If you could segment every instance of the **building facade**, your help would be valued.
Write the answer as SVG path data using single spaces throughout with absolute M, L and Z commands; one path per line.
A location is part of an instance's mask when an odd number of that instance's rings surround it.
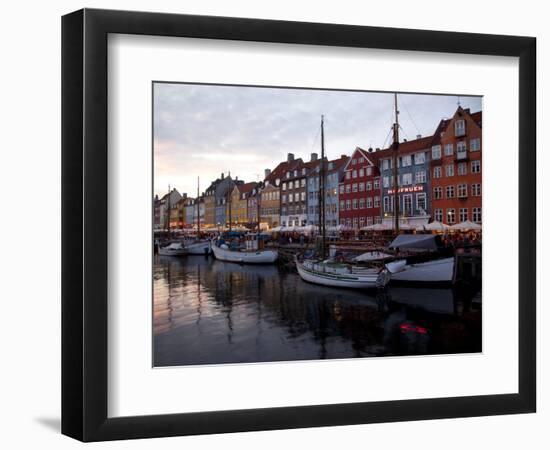
M 339 195 L 338 199 L 339 203 L 339 223 L 348 227 L 358 230 L 364 226 L 368 226 L 377 223 L 381 222 L 380 197 L 381 192 L 377 153 L 370 151 L 366 151 L 357 147 L 343 168 L 343 176 L 338 189 Z
M 482 220 L 482 128 L 482 112 L 470 113 L 470 109 L 463 109 L 459 107 L 451 119 L 440 125 L 440 131 L 431 150 L 432 194 L 433 215 L 434 219 L 450 225 L 468 220 L 480 224 Z
M 181 194 L 178 192 L 176 188 L 172 188 L 172 190 L 161 198 L 159 206 L 159 228 L 161 229 L 168 230 L 169 224 L 172 229 L 171 220 L 172 222 L 172 214 L 174 214 L 174 220 L 177 224 L 177 213 L 172 213 L 172 209 L 177 202 L 182 198 Z
M 325 225 L 328 227 L 336 227 L 339 223 L 339 184 L 342 180 L 344 168 L 349 158 L 349 157 L 343 154 L 340 158 L 330 161 L 325 162 Z M 320 163 L 310 169 L 307 180 L 308 222 L 309 225 L 319 225 L 319 194 L 321 165 Z
M 228 206 L 228 217 L 231 216 L 231 224 L 235 226 L 244 226 L 249 224 L 248 213 L 248 197 L 257 184 L 253 182 L 247 183 L 240 183 L 236 182 L 230 195 L 231 202 Z
M 307 224 L 307 177 L 308 165 L 300 158 L 295 160 L 293 154 L 289 153 L 287 157 L 288 166 L 281 181 L 281 211 L 280 222 L 282 226 L 290 227 L 291 226 L 303 226 Z
M 267 229 L 269 229 L 280 226 L 280 189 L 268 181 L 266 181 L 260 193 L 261 200 L 260 201 L 260 219 L 261 223 L 266 224 Z
M 248 222 L 249 226 L 256 226 L 258 221 L 258 215 L 259 207 L 261 203 L 261 199 L 260 194 L 263 183 L 254 183 L 253 187 L 248 194 L 247 199 L 247 214 Z M 268 225 L 264 224 L 264 228 Z
M 397 196 L 399 203 L 399 210 L 400 224 L 408 224 L 412 226 L 420 226 L 428 223 L 431 209 L 430 198 L 430 150 L 435 136 L 423 137 L 418 137 L 414 140 L 400 142 L 397 152 L 397 173 L 398 177 Z M 393 155 L 394 151 L 391 147 L 377 152 L 380 164 L 382 197 L 382 211 L 383 223 L 389 226 L 393 226 L 395 219 L 395 210 L 394 206 L 395 194 L 393 163 Z

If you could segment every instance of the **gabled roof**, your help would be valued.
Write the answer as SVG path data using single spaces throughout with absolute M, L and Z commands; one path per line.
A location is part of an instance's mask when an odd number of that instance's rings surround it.
M 413 140 L 401 142 L 399 143 L 398 152 L 399 155 L 405 155 L 425 150 L 430 148 L 434 140 L 434 136 L 429 136 Z M 393 155 L 393 151 L 392 147 L 388 147 L 388 148 L 380 150 L 374 153 L 378 159 L 390 157 Z

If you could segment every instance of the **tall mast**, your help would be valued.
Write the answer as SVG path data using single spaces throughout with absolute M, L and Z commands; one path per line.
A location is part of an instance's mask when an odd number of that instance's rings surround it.
M 257 189 L 256 194 L 256 204 L 257 224 L 257 234 L 258 248 L 259 250 L 259 245 L 260 225 L 260 201 L 261 197 L 259 184 L 258 182 L 256 189 Z
M 322 239 L 321 246 L 321 255 L 322 259 L 325 259 L 326 240 L 325 225 L 325 157 L 324 134 L 324 117 L 322 114 L 321 119 L 321 160 L 319 180 L 319 231 L 321 235 Z
M 393 125 L 393 169 L 394 205 L 394 223 L 395 233 L 398 234 L 399 232 L 399 211 L 398 180 L 397 160 L 398 155 L 399 139 L 399 129 L 397 99 L 397 93 L 394 94 L 395 121 Z
M 200 184 L 200 177 L 197 177 L 197 195 L 196 199 L 197 205 L 197 239 L 200 239 L 200 204 L 199 200 Z
M 167 214 L 168 233 L 169 238 L 170 236 L 170 231 L 171 233 L 170 226 L 171 206 L 171 200 L 170 202 L 171 192 L 171 187 L 169 183 L 168 190 L 168 196 L 167 203 L 168 201 Z
M 229 192 L 229 232 L 233 231 L 232 230 L 232 192 L 232 188 Z

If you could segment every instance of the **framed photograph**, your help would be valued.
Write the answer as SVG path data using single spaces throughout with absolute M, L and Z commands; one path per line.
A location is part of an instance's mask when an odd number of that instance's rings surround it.
M 62 17 L 62 226 L 62 433 L 83 441 L 93 441 L 536 412 L 535 286 L 536 46 L 535 38 L 308 23 L 84 9 Z

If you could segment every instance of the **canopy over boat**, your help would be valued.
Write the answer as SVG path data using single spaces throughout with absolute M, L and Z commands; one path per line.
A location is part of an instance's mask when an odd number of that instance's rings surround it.
M 437 250 L 440 246 L 440 239 L 438 235 L 424 234 L 403 234 L 398 236 L 390 243 L 389 248 L 392 249 L 412 249 L 433 250 Z
M 184 248 L 182 244 L 183 243 L 178 242 L 174 242 L 172 243 L 171 243 L 167 246 L 163 248 L 165 249 L 176 250 L 180 250 Z

